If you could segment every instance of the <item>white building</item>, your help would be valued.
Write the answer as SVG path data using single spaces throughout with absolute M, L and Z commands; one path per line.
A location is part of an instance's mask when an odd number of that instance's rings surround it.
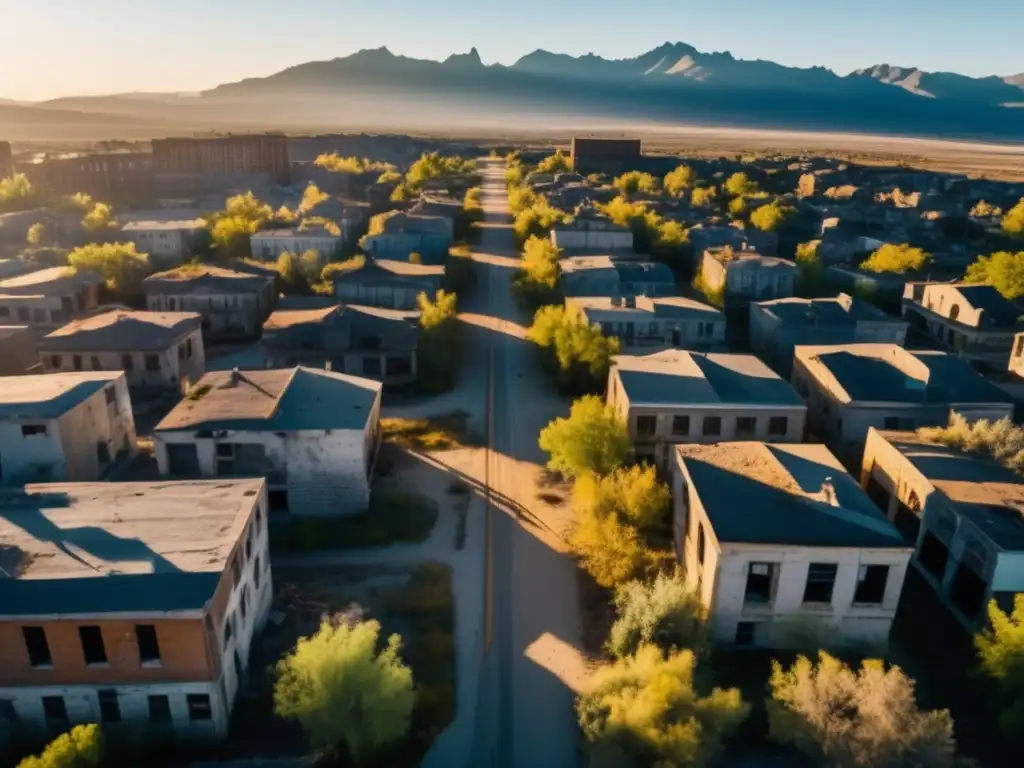
M 28 325 L 42 329 L 55 328 L 95 309 L 99 301 L 99 289 L 104 279 L 98 274 L 87 270 L 76 272 L 65 267 L 54 267 L 0 280 L 0 324 L 11 324 Z
M 40 360 L 46 372 L 93 370 L 124 371 L 130 388 L 137 390 L 182 390 L 197 380 L 205 373 L 205 357 L 202 334 L 202 316 L 193 312 L 149 312 L 117 309 L 70 323 L 45 337 L 39 344 Z
M 794 295 L 798 270 L 794 262 L 773 256 L 766 256 L 752 250 L 737 250 L 728 246 L 720 248 L 710 248 L 704 252 L 700 268 L 700 278 L 708 291 L 722 294 L 726 307 L 745 305 L 751 301 L 782 298 Z
M 0 485 L 13 485 L 44 481 L 92 481 L 100 479 L 118 463 L 134 455 L 136 438 L 134 421 L 125 375 L 117 372 L 81 372 L 0 378 Z
M 726 319 L 723 313 L 711 306 L 688 298 L 676 296 L 651 297 L 643 296 L 588 296 L 584 297 L 570 297 L 565 300 L 566 309 L 579 315 L 590 324 L 599 324 L 605 336 L 618 338 L 623 349 L 650 347 L 671 347 L 706 350 L 726 348 Z
M 75 483 L 32 485 L 7 496 L 0 522 L 0 541 L 6 577 L 0 581 L 0 715 L 19 724 L 14 735 L 34 748 L 76 724 L 100 723 L 109 742 L 145 740 L 152 748 L 163 742 L 213 742 L 225 739 L 240 682 L 248 673 L 250 645 L 269 615 L 272 594 L 265 483 L 260 479 L 171 483 Z
M 205 222 L 201 218 L 190 220 L 154 220 L 132 221 L 123 226 L 121 231 L 128 240 L 135 243 L 138 252 L 148 254 L 152 265 L 160 269 L 167 269 L 182 264 L 200 249 L 208 244 L 209 238 Z
M 326 370 L 299 367 L 285 370 L 226 371 L 208 373 L 154 431 L 156 454 L 161 474 L 179 477 L 266 476 L 273 509 L 308 515 L 342 515 L 367 510 L 370 482 L 380 437 L 379 417 L 382 383 Z
M 672 446 L 678 443 L 713 443 L 736 440 L 799 442 L 803 440 L 806 406 L 791 385 L 752 355 L 720 353 L 705 354 L 678 350 L 668 350 L 646 355 L 617 355 L 609 374 L 607 401 L 626 424 L 637 458 L 651 460 L 663 469 L 670 465 Z
M 716 642 L 773 647 L 798 647 L 815 637 L 822 647 L 850 644 L 884 644 L 889 637 L 912 549 L 823 445 L 746 443 L 676 446 L 672 480 L 674 539 L 687 582 L 707 607 L 712 637 Z
M 294 228 L 260 231 L 250 237 L 250 245 L 253 258 L 265 261 L 276 261 L 284 251 L 299 256 L 308 251 L 316 252 L 319 256 L 321 264 L 325 264 L 340 255 L 343 244 L 342 236 L 318 227 Z

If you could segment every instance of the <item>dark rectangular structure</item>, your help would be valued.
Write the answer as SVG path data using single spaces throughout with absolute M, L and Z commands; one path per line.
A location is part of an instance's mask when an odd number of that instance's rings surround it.
M 282 183 L 288 182 L 290 168 L 287 136 L 283 134 L 254 134 L 199 138 L 174 138 L 156 139 L 152 141 L 155 171 L 159 174 L 264 174 Z
M 572 140 L 571 155 L 575 171 L 582 174 L 599 173 L 619 174 L 637 168 L 642 155 L 642 141 L 638 139 L 617 139 L 583 138 L 574 137 Z
M 10 143 L 5 141 L 0 141 L 0 179 L 8 178 L 13 175 L 14 170 L 12 149 Z
M 17 170 L 25 174 L 33 184 L 47 189 L 58 194 L 86 193 L 104 202 L 136 202 L 147 201 L 152 197 L 153 181 L 153 157 L 147 153 L 108 153 L 49 159 L 36 163 L 19 163 Z

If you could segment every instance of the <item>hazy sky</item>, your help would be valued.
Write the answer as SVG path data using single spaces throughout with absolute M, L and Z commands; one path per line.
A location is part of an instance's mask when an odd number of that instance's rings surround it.
M 859 0 L 853 3 L 830 0 L 527 0 L 500 3 L 487 0 L 0 0 L 0 24 L 5 40 L 0 49 L 0 98 L 32 100 L 67 95 L 135 91 L 198 90 L 245 77 L 267 75 L 294 64 L 343 56 L 363 48 L 388 46 L 393 52 L 435 60 L 476 46 L 485 62 L 510 63 L 537 47 L 576 55 L 591 52 L 614 59 L 637 55 L 666 41 L 685 41 L 704 51 L 728 50 L 741 59 L 768 59 L 795 66 L 825 65 L 843 74 L 860 67 L 881 62 L 979 75 L 1024 73 L 1024 3 L 1019 0 Z

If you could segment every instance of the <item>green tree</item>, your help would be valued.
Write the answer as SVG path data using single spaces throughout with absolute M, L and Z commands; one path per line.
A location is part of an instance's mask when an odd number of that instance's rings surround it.
M 299 640 L 294 650 L 277 663 L 274 693 L 275 713 L 281 717 L 298 721 L 317 753 L 346 754 L 359 765 L 371 765 L 382 749 L 402 739 L 409 731 L 416 696 L 411 671 L 400 659 L 401 639 L 391 634 L 383 651 L 377 652 L 380 624 L 372 620 L 350 625 L 343 616 L 323 622 L 314 636 Z
M 527 279 L 531 282 L 549 288 L 553 288 L 557 285 L 559 277 L 559 259 L 563 253 L 549 239 L 532 236 L 526 240 L 523 250 L 523 270 Z
M 913 247 L 908 244 L 884 244 L 871 255 L 861 266 L 863 270 L 876 273 L 891 273 L 902 274 L 909 271 L 918 271 L 931 261 L 931 256 L 920 248 Z
M 691 197 L 691 204 L 697 207 L 710 207 L 716 202 L 718 195 L 716 188 L 712 187 L 697 187 L 692 190 Z
M 658 179 L 648 173 L 636 171 L 630 171 L 614 179 L 613 186 L 620 191 L 621 195 L 629 195 L 641 192 L 651 194 L 655 194 L 660 191 L 660 187 Z
M 856 671 L 822 651 L 816 663 L 801 655 L 788 670 L 775 660 L 770 681 L 771 697 L 768 703 L 770 737 L 781 743 L 788 744 L 826 764 L 840 768 L 873 768 L 877 766 L 919 766 L 923 768 L 950 768 L 955 762 L 953 723 L 948 711 L 920 711 L 915 699 L 914 682 L 895 666 L 887 668 L 881 660 L 865 660 Z
M 656 646 L 640 646 L 634 656 L 625 657 L 594 672 L 588 691 L 578 701 L 577 710 L 591 765 L 629 768 L 706 766 L 716 757 L 724 740 L 743 722 L 749 711 L 737 689 L 714 689 L 708 696 L 701 696 L 694 688 L 695 656 L 689 649 L 665 656 Z
M 1008 234 L 1014 236 L 1019 236 L 1024 235 L 1024 198 L 1022 198 L 1014 207 L 1007 211 L 1002 221 L 1002 228 Z M 2 194 L 0 194 L 0 199 L 2 199 Z
M 447 390 L 453 386 L 456 378 L 460 351 L 457 315 L 457 294 L 440 289 L 432 300 L 424 293 L 418 294 L 417 303 L 420 314 L 420 336 L 417 350 L 420 382 L 425 389 L 435 392 Z
M 1015 300 L 1024 294 L 1024 251 L 1013 253 L 1003 251 L 994 253 L 989 256 L 981 256 L 972 264 L 968 267 L 964 280 L 971 283 L 979 283 L 991 285 L 1008 299 Z
M 579 559 L 584 570 L 602 587 L 611 588 L 633 579 L 644 578 L 650 570 L 654 560 L 636 528 L 624 522 L 614 515 L 602 515 L 590 507 L 574 508 L 574 523 L 569 542 L 571 550 Z
M 259 201 L 251 191 L 227 199 L 223 210 L 208 217 L 207 222 L 214 247 L 224 255 L 235 258 L 243 258 L 250 255 L 249 238 L 274 217 L 271 207 Z
M 41 245 L 45 235 L 45 229 L 42 223 L 36 222 L 27 229 L 26 240 L 30 246 L 37 247 Z
M 31 756 L 24 759 L 18 764 L 18 768 L 98 768 L 102 763 L 104 752 L 104 743 L 102 731 L 97 724 L 75 726 L 67 733 L 63 734 L 52 741 L 39 756 Z
M 724 188 L 727 193 L 733 197 L 749 195 L 755 194 L 759 192 L 759 186 L 749 178 L 745 172 L 736 172 L 729 177 L 724 184 Z
M 551 173 L 568 172 L 573 170 L 572 161 L 570 156 L 566 155 L 559 149 L 555 153 L 544 158 L 538 164 L 537 171 L 543 173 Z
M 1009 614 L 1000 609 L 994 600 L 990 601 L 987 609 L 990 628 L 985 629 L 976 635 L 974 640 L 982 671 L 996 682 L 1001 699 L 1002 709 L 999 720 L 1000 726 L 1007 734 L 1020 734 L 1024 724 L 1024 594 L 1017 593 L 1014 597 L 1013 609 Z
M 681 165 L 667 174 L 664 179 L 663 185 L 666 192 L 673 197 L 678 198 L 683 198 L 687 197 L 697 181 L 697 177 L 695 171 L 690 167 L 686 165 Z
M 610 631 L 607 647 L 614 656 L 619 658 L 634 654 L 641 645 L 654 645 L 666 653 L 689 649 L 699 656 L 707 649 L 709 640 L 706 610 L 699 596 L 686 586 L 681 573 L 672 574 L 660 573 L 651 582 L 633 581 L 617 586 L 615 597 L 617 618 Z
M 306 214 L 310 212 L 323 202 L 331 198 L 328 194 L 321 191 L 316 184 L 310 183 L 305 189 L 301 200 L 297 210 L 299 214 Z
M 581 316 L 565 311 L 561 305 L 548 305 L 540 308 L 535 314 L 533 323 L 527 333 L 527 338 L 539 346 L 552 352 L 552 360 L 563 388 L 572 392 L 586 392 L 601 388 L 605 384 L 612 357 L 620 351 L 618 339 L 604 335 L 599 325 L 587 323 Z
M 84 217 L 81 222 L 83 227 L 90 232 L 96 233 L 116 227 L 116 223 L 111 207 L 105 203 L 97 202 L 93 207 Z
M 630 453 L 631 445 L 626 427 L 623 421 L 611 406 L 605 405 L 600 397 L 589 395 L 577 400 L 572 404 L 569 416 L 555 419 L 542 430 L 539 436 L 539 447 L 550 455 L 547 467 L 576 479 L 586 473 L 608 474 L 621 465 Z
M 765 232 L 775 232 L 786 222 L 793 212 L 793 208 L 781 204 L 776 200 L 769 204 L 759 207 L 750 214 L 750 223 L 755 227 Z
M 137 252 L 135 243 L 105 243 L 85 245 L 74 249 L 68 254 L 68 264 L 76 270 L 88 270 L 100 274 L 104 279 L 107 289 L 114 295 L 122 298 L 138 295 L 141 291 L 141 281 L 152 272 L 147 254 Z
M 613 515 L 641 531 L 652 530 L 664 524 L 671 497 L 668 486 L 658 480 L 656 469 L 652 466 L 644 464 L 626 468 L 620 466 L 604 476 L 589 474 L 578 476 L 574 489 L 574 505 L 577 510 L 586 507 L 594 510 L 601 516 Z

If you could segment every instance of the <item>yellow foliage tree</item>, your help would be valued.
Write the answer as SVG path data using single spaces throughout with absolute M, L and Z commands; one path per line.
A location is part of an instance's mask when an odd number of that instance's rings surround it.
M 1003 710 L 1000 715 L 1000 726 L 1006 733 L 1019 734 L 1024 726 L 1024 595 L 1018 593 L 1014 597 L 1013 610 L 1008 613 L 1002 610 L 994 600 L 990 601 L 988 608 L 989 627 L 974 637 L 982 671 L 996 682 L 1002 701 Z
M 691 197 L 691 202 L 694 206 L 701 207 L 707 207 L 713 205 L 717 199 L 717 191 L 715 187 L 697 187 L 692 190 Z
M 619 190 L 621 194 L 626 195 L 635 194 L 641 192 L 651 194 L 657 194 L 660 190 L 660 185 L 658 179 L 651 174 L 637 171 L 630 171 L 614 179 L 613 186 Z
M 749 178 L 745 172 L 736 172 L 727 179 L 724 185 L 725 191 L 732 196 L 741 196 L 754 194 L 759 191 L 758 185 Z
M 682 198 L 686 197 L 694 186 L 697 180 L 696 172 L 690 167 L 686 165 L 681 165 L 666 175 L 663 183 L 665 191 L 670 195 L 677 198 Z
M 1014 207 L 1007 211 L 1002 221 L 1002 227 L 1005 232 L 1013 236 L 1019 236 L 1024 235 L 1024 198 L 1022 198 Z
M 866 271 L 877 273 L 893 273 L 902 274 L 909 271 L 919 271 L 931 260 L 931 256 L 922 249 L 913 247 L 908 244 L 884 244 L 869 257 L 860 267 Z
M 39 222 L 36 222 L 27 229 L 26 239 L 27 243 L 32 246 L 40 246 L 43 240 L 45 233 L 45 229 L 43 224 Z
M 97 724 L 77 725 L 68 732 L 56 738 L 48 745 L 40 756 L 31 756 L 24 759 L 18 764 L 18 768 L 97 768 L 102 764 L 104 753 L 104 742 L 102 732 Z
M 310 183 L 305 189 L 300 203 L 297 210 L 302 214 L 308 213 L 321 203 L 329 199 L 329 195 L 321 191 L 316 184 Z
M 116 224 L 111 207 L 105 203 L 97 202 L 82 220 L 82 226 L 90 232 L 98 232 L 116 227 Z
M 547 465 L 551 469 L 571 477 L 578 478 L 588 473 L 607 474 L 619 467 L 630 453 L 631 445 L 625 424 L 612 407 L 607 405 L 598 396 L 585 396 L 572 404 L 568 417 L 555 419 L 542 430 L 539 436 L 539 447 L 550 455 Z
M 570 156 L 566 155 L 559 149 L 555 153 L 544 158 L 538 163 L 537 171 L 543 173 L 550 173 L 567 172 L 573 170 L 572 161 Z
M 793 212 L 793 209 L 780 203 L 776 200 L 769 204 L 761 206 L 752 212 L 750 216 L 750 223 L 755 227 L 765 232 L 773 232 L 779 229 L 783 225 Z
M 85 245 L 74 249 L 68 255 L 68 264 L 76 270 L 89 270 L 101 275 L 111 293 L 123 297 L 137 295 L 141 290 L 141 281 L 152 272 L 147 254 L 137 252 L 135 243 L 105 243 Z

